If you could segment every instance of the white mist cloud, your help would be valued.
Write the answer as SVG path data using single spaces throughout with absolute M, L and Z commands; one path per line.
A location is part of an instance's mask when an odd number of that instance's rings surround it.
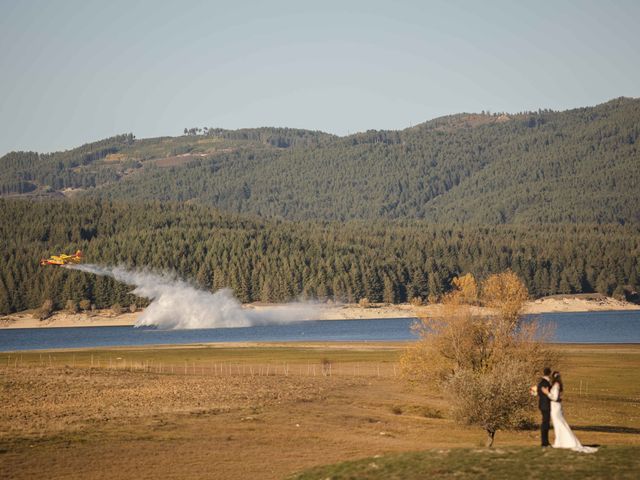
M 243 309 L 241 304 L 234 296 L 230 289 L 222 289 L 212 293 L 197 288 L 184 281 L 168 275 L 161 275 L 145 271 L 133 271 L 120 267 L 102 267 L 90 264 L 67 265 L 68 268 L 98 275 L 111 277 L 118 281 L 134 286 L 133 294 L 151 300 L 150 305 L 144 310 L 135 323 L 136 327 L 153 326 L 163 329 L 186 329 L 243 327 L 276 323 L 286 323 L 310 319 L 317 312 L 313 305 L 298 303 L 289 304 L 285 306 L 256 310 Z

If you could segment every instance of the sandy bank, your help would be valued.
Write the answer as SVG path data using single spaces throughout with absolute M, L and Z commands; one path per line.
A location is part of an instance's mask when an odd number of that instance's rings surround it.
M 140 312 L 115 315 L 109 310 L 101 310 L 89 313 L 70 314 L 65 312 L 57 312 L 49 318 L 43 321 L 35 319 L 30 312 L 22 312 L 0 318 L 0 328 L 38 328 L 61 327 L 110 326 L 129 326 L 134 325 Z M 362 308 L 357 305 L 349 304 L 342 305 L 326 304 L 321 304 L 316 306 L 305 320 L 311 319 L 330 320 L 390 318 L 411 318 L 419 316 L 439 316 L 442 312 L 442 305 L 438 304 L 418 307 L 407 304 L 390 305 L 380 304 L 373 305 L 369 308 Z M 565 297 L 551 297 L 528 302 L 525 308 L 525 313 L 532 314 L 560 312 L 577 312 L 631 310 L 640 310 L 640 306 L 610 298 L 586 299 L 569 296 Z M 243 308 L 265 311 L 274 308 L 283 308 L 282 305 L 249 304 Z M 485 309 L 477 307 L 478 314 L 486 313 Z
M 130 326 L 134 324 L 139 313 L 125 313 L 117 316 L 107 309 L 103 311 L 97 311 L 90 314 L 85 313 L 71 314 L 64 312 L 55 312 L 52 316 L 45 320 L 38 320 L 29 312 L 23 312 L 12 314 L 8 316 L 0 317 L 0 328 L 37 328 L 60 327 L 86 327 L 109 326 Z

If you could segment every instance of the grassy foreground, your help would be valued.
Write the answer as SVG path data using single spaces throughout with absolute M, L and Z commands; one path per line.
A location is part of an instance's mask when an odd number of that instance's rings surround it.
M 395 480 L 462 478 L 522 479 L 527 478 L 564 479 L 636 479 L 640 470 L 640 447 L 618 446 L 604 446 L 596 454 L 584 454 L 563 450 L 545 449 L 532 447 L 485 449 L 441 449 L 422 452 L 396 454 L 369 458 L 322 467 L 314 468 L 291 477 L 296 480 L 330 479 Z

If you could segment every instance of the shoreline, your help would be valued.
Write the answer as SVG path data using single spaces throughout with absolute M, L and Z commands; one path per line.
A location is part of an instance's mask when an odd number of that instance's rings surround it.
M 240 341 L 236 342 L 214 342 L 163 344 L 126 345 L 109 345 L 77 347 L 63 347 L 40 349 L 10 350 L 0 351 L 0 358 L 5 359 L 10 358 L 14 359 L 23 355 L 66 354 L 96 354 L 110 352 L 114 354 L 118 352 L 126 353 L 157 352 L 171 353 L 175 351 L 205 351 L 209 349 L 224 350 L 297 350 L 345 352 L 366 352 L 395 351 L 405 349 L 410 341 L 365 341 L 342 340 L 338 341 L 295 341 L 287 342 L 277 341 L 255 342 Z M 588 351 L 593 350 L 614 352 L 632 349 L 637 349 L 640 355 L 640 342 L 612 343 L 603 342 L 589 343 L 552 342 L 548 344 L 551 348 L 559 350 L 575 350 Z
M 211 348 L 232 350 L 241 349 L 273 349 L 277 350 L 290 349 L 349 351 L 382 351 L 404 349 L 409 341 L 362 341 L 348 340 L 328 341 L 324 340 L 312 341 L 294 340 L 296 341 L 267 341 L 263 342 L 251 341 L 210 342 L 190 343 L 180 343 L 129 345 L 110 345 L 75 347 L 61 347 L 42 349 L 8 350 L 0 351 L 0 357 L 13 356 L 24 354 L 67 353 L 128 352 L 191 350 L 206 350 Z M 611 346 L 621 345 L 640 346 L 640 343 L 616 344 L 600 343 L 602 344 L 565 344 L 569 345 L 588 345 Z
M 31 328 L 99 327 L 106 326 L 133 326 L 142 311 L 117 315 L 109 310 L 97 310 L 99 311 L 72 314 L 62 311 L 56 312 L 49 318 L 41 321 L 34 317 L 31 311 L 20 312 L 0 317 L 0 329 Z M 431 316 L 436 317 L 442 316 L 443 304 L 437 304 L 422 306 L 414 306 L 410 304 L 373 304 L 368 309 L 355 304 L 315 304 L 309 316 L 300 320 L 361 320 L 391 318 L 411 318 Z M 589 299 L 569 295 L 543 298 L 527 302 L 523 314 L 568 313 L 606 311 L 639 311 L 640 306 L 608 297 Z M 259 311 L 288 308 L 288 304 L 249 304 L 243 306 L 244 309 Z M 491 310 L 480 307 L 473 307 L 475 312 L 480 315 L 488 315 Z M 291 308 L 300 307 L 293 304 Z

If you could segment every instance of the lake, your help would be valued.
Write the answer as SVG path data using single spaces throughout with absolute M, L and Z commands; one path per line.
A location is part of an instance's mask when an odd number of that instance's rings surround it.
M 121 346 L 164 345 L 222 342 L 270 342 L 331 341 L 354 342 L 409 341 L 416 338 L 410 328 L 415 319 L 374 319 L 370 320 L 340 320 L 308 321 L 284 324 L 248 327 L 187 330 L 163 330 L 117 326 L 109 327 L 48 328 L 36 329 L 0 329 L 0 351 Z M 555 329 L 553 341 L 559 343 L 640 343 L 640 311 L 612 311 L 607 312 L 556 313 L 542 314 L 535 317 L 544 325 L 553 325 Z

